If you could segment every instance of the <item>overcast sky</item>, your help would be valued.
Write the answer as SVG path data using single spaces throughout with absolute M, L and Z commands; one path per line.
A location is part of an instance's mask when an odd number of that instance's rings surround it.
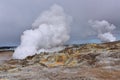
M 23 31 L 27 29 L 30 29 L 32 24 L 34 21 L 40 14 L 42 12 L 45 10 L 50 9 L 48 8 L 54 4 L 57 4 L 63 7 L 66 13 L 72 16 L 73 17 L 73 21 L 71 27 L 71 34 L 70 32 L 71 38 L 69 42 L 69 43 L 73 43 L 73 42 L 82 40 L 86 41 L 86 42 L 90 40 L 91 36 L 93 36 L 93 39 L 92 39 L 94 42 L 95 34 L 94 36 L 93 31 L 91 28 L 88 23 L 88 20 L 106 20 L 111 23 L 118 27 L 116 29 L 116 30 L 114 33 L 118 34 L 120 30 L 120 0 L 0 0 L 0 45 L 15 45 L 19 43 L 20 41 L 20 37 Z

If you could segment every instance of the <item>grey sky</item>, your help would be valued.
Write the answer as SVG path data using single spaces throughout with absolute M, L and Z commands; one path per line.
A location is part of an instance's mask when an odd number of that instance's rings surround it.
M 54 4 L 57 4 L 61 6 L 65 9 L 65 12 L 73 17 L 73 22 L 71 28 L 71 38 L 69 42 L 72 42 L 80 40 L 83 40 L 90 41 L 85 37 L 93 35 L 93 32 L 91 28 L 88 23 L 88 20 L 92 19 L 93 20 L 103 20 L 103 19 L 108 21 L 113 24 L 118 27 L 117 28 L 115 33 L 118 33 L 120 29 L 120 0 L 0 0 L 0 45 L 13 44 L 13 45 L 19 43 L 21 34 L 24 30 L 32 28 L 31 27 L 31 25 L 34 21 L 40 14 L 42 11 L 46 10 L 51 6 Z

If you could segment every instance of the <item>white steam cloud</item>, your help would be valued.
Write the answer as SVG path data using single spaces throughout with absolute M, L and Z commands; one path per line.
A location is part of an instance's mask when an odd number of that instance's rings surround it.
M 94 21 L 90 20 L 89 22 L 91 26 L 97 33 L 98 38 L 102 41 L 105 42 L 111 42 L 116 40 L 116 38 L 112 33 L 112 31 L 117 27 L 115 25 L 111 24 L 105 20 L 99 21 L 98 20 Z
M 54 5 L 48 10 L 43 12 L 32 25 L 32 29 L 24 31 L 22 36 L 21 37 L 21 42 L 20 46 L 17 47 L 13 55 L 13 58 L 18 59 L 23 59 L 27 57 L 27 56 L 31 56 L 38 52 L 39 50 L 42 51 L 49 49 L 54 49 L 56 47 L 62 46 L 68 39 L 69 41 L 70 36 L 69 35 L 70 28 L 69 26 L 72 19 L 71 17 L 65 14 L 63 8 L 55 4 L 56 5 Z

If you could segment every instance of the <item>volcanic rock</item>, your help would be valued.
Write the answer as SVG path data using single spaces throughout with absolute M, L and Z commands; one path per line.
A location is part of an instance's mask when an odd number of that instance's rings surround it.
M 23 60 L 16 60 L 12 59 L 6 62 L 0 66 L 0 80 L 3 79 L 14 80 L 18 79 L 16 80 L 119 80 L 120 78 L 120 41 L 116 41 L 116 42 L 103 43 L 99 44 L 89 44 L 79 45 L 65 46 L 67 47 L 63 50 L 58 52 L 51 53 L 47 53 L 43 52 L 44 53 L 37 54 L 33 56 L 30 56 Z

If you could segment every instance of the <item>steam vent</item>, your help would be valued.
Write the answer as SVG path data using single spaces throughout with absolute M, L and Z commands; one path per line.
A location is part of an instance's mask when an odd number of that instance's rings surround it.
M 30 56 L 22 60 L 13 59 L 9 60 L 4 63 L 0 65 L 0 80 L 120 80 L 120 41 L 116 41 L 116 42 L 103 43 L 99 44 L 91 44 L 73 45 L 67 45 L 65 49 L 61 51 L 52 53 L 43 53 L 37 54 L 33 56 Z M 25 75 L 20 75 L 23 74 Z

